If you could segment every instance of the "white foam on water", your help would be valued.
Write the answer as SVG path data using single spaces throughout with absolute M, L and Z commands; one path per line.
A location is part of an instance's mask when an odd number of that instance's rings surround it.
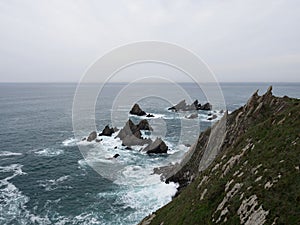
M 177 190 L 178 185 L 174 183 L 167 184 L 161 181 L 159 175 L 153 174 L 153 166 L 148 166 L 144 167 L 140 166 L 129 166 L 124 169 L 121 177 L 114 182 L 119 185 L 124 186 L 124 191 L 118 193 L 118 196 L 116 201 L 124 205 L 123 208 L 129 208 L 133 209 L 132 213 L 127 214 L 127 216 L 122 216 L 123 223 L 129 224 L 133 224 L 139 222 L 142 218 L 151 213 L 155 211 L 166 204 L 171 201 Z
M 1 198 L 0 210 L 1 214 L 0 219 L 0 224 L 11 224 L 12 221 L 17 221 L 21 224 L 28 224 L 28 220 L 29 221 L 35 222 L 39 224 L 47 224 L 51 223 L 45 218 L 42 218 L 31 213 L 26 209 L 26 203 L 28 203 L 30 199 L 19 190 L 14 184 L 9 181 L 17 176 L 26 175 L 26 173 L 22 171 L 22 165 L 18 164 L 12 164 L 8 166 L 0 166 L 0 173 L 8 173 L 12 174 L 0 181 L 0 200 Z
M 64 153 L 65 152 L 61 149 L 51 148 L 44 148 L 46 149 L 42 149 L 34 152 L 36 154 L 40 156 L 48 157 L 52 157 L 57 156 Z
M 70 178 L 69 174 L 64 176 L 60 177 L 56 179 L 52 179 L 42 180 L 38 181 L 39 185 L 39 186 L 43 187 L 46 191 L 51 191 L 56 189 L 61 186 L 64 182 Z M 68 186 L 67 188 L 69 188 Z
M 74 138 L 69 138 L 65 140 L 61 143 L 65 146 L 76 146 L 78 144 L 78 140 Z
M 0 153 L 0 157 L 1 157 L 5 156 L 3 157 L 16 156 L 20 156 L 23 154 L 21 153 L 6 151 L 1 151 Z

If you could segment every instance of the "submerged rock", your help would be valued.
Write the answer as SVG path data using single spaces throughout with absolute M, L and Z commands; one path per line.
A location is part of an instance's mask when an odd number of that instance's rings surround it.
M 165 143 L 161 138 L 157 138 L 157 139 L 142 150 L 142 151 L 146 151 L 148 155 L 149 154 L 158 154 L 167 153 L 168 147 Z
M 146 115 L 146 112 L 142 110 L 138 104 L 134 104 L 134 105 L 130 111 L 130 114 L 139 116 L 143 116 Z
M 88 142 L 90 142 L 96 139 L 97 137 L 97 133 L 98 132 L 94 131 L 90 133 L 87 139 Z
M 210 117 L 206 119 L 210 121 L 211 120 L 213 120 L 217 118 L 217 117 L 218 116 L 214 114 Z

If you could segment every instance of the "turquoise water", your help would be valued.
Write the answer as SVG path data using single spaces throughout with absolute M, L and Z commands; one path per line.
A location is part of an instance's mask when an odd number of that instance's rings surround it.
M 124 167 L 123 175 L 114 181 L 105 178 L 94 171 L 83 157 L 77 145 L 85 144 L 74 138 L 72 124 L 72 107 L 73 99 L 76 88 L 76 84 L 0 84 L 0 224 L 135 224 L 150 213 L 170 201 L 176 190 L 176 184 L 165 184 L 161 182 L 158 176 L 150 174 L 154 167 L 178 161 L 187 150 L 186 146 L 178 144 L 178 136 L 180 132 L 180 121 L 184 119 L 182 115 L 174 115 L 166 110 L 168 103 L 154 98 L 143 100 L 140 104 L 145 111 L 155 114 L 157 117 L 153 119 L 153 126 L 156 127 L 155 120 L 167 124 L 164 139 L 171 149 L 170 154 L 162 156 L 150 156 L 140 153 L 137 149 L 129 151 L 124 149 L 119 141 L 113 138 L 104 138 L 102 147 L 94 143 L 89 147 L 96 151 L 100 148 L 104 148 L 105 154 L 113 153 L 115 145 L 122 156 L 120 160 Z M 263 93 L 270 84 L 262 83 L 227 83 L 221 85 L 228 111 L 232 111 L 244 104 L 252 93 L 259 88 Z M 98 129 L 102 130 L 106 124 L 111 124 L 111 110 L 114 99 L 125 84 L 110 84 L 105 86 L 96 108 L 96 120 Z M 274 94 L 281 96 L 285 95 L 300 98 L 300 83 L 277 83 L 273 85 Z M 202 102 L 206 102 L 203 94 L 194 84 L 180 84 L 193 99 L 197 98 Z M 200 116 L 200 129 L 203 130 L 212 124 L 205 119 L 207 115 L 203 112 Z M 141 84 L 143 88 L 150 88 L 149 85 Z M 165 84 L 161 84 L 163 90 L 168 88 Z M 137 117 L 132 117 L 133 121 L 138 121 Z

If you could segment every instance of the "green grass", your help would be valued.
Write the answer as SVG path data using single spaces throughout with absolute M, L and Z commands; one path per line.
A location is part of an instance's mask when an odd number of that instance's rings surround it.
M 226 205 L 229 211 L 226 215 L 227 219 L 226 224 L 240 224 L 240 219 L 236 212 L 241 204 L 242 200 L 247 198 L 255 194 L 258 198 L 259 207 L 261 204 L 264 210 L 270 211 L 266 218 L 266 224 L 271 224 L 275 219 L 277 224 L 300 224 L 300 172 L 295 167 L 300 165 L 300 148 L 299 144 L 300 138 L 300 105 L 298 99 L 286 99 L 287 106 L 280 114 L 273 114 L 272 108 L 265 108 L 264 112 L 256 122 L 251 124 L 245 134 L 239 137 L 235 144 L 224 151 L 217 157 L 212 165 L 203 172 L 189 185 L 182 192 L 182 193 L 171 202 L 156 212 L 156 217 L 152 220 L 151 224 L 155 224 L 174 225 L 182 224 L 186 225 L 193 224 L 215 224 L 212 220 L 214 214 L 216 220 L 219 216 L 220 212 L 214 213 L 226 194 L 224 190 L 226 183 L 232 179 L 235 179 L 229 190 L 237 183 L 242 183 L 243 185 L 237 194 L 229 200 Z M 222 178 L 222 173 L 221 169 L 228 159 L 240 153 L 243 148 L 248 144 L 249 141 L 254 145 L 253 149 L 249 149 L 237 164 Z M 209 176 L 209 181 L 198 189 L 197 187 L 204 176 Z M 273 182 L 273 186 L 266 190 L 264 186 L 268 181 Z M 207 193 L 202 201 L 200 201 L 200 196 L 205 189 L 207 189 Z M 218 163 L 222 164 L 218 169 L 213 172 L 210 170 Z M 252 169 L 262 164 L 256 175 Z M 241 177 L 233 176 L 236 171 L 243 172 Z M 261 180 L 257 182 L 254 181 L 260 176 L 262 176 Z M 285 118 L 281 124 L 277 123 Z M 221 160 L 224 154 L 226 158 Z M 242 192 L 244 197 L 240 199 Z

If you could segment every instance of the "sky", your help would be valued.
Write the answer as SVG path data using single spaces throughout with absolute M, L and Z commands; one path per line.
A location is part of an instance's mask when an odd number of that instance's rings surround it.
M 106 53 L 119 46 L 138 41 L 151 40 L 163 41 L 179 45 L 197 54 L 210 68 L 219 82 L 300 82 L 300 31 L 299 27 L 300 15 L 300 1 L 296 0 L 176 0 L 169 1 L 159 0 L 121 0 L 117 1 L 85 0 L 54 0 L 50 1 L 40 0 L 0 0 L 0 82 L 78 82 L 92 64 Z M 128 71 L 117 81 L 129 81 L 133 78 Z M 184 81 L 184 76 L 179 76 L 178 81 Z M 153 69 L 155 74 L 159 73 L 158 69 Z M 139 73 L 143 72 L 140 67 Z

